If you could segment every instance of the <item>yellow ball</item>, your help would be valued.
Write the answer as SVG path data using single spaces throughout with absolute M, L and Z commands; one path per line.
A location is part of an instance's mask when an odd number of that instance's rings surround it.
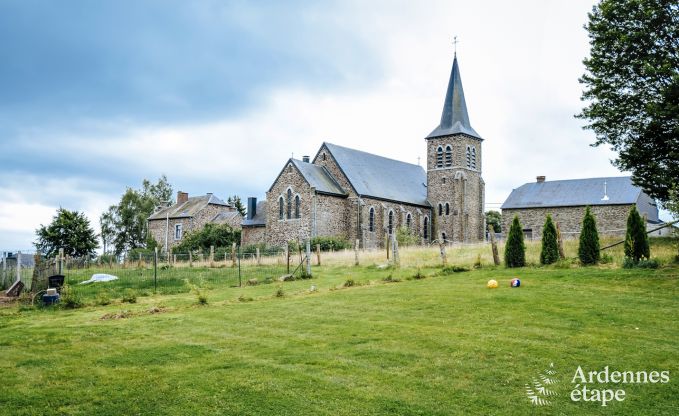
M 499 287 L 498 286 L 498 282 L 496 280 L 492 280 L 492 279 L 488 281 L 487 286 L 487 287 L 491 289 Z

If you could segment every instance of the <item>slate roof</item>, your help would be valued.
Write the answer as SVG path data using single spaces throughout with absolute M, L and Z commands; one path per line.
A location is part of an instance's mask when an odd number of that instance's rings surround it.
M 500 209 L 574 206 L 636 204 L 642 192 L 641 188 L 632 184 L 631 177 L 604 177 L 602 178 L 593 178 L 536 182 L 527 183 L 513 190 Z M 604 182 L 606 186 L 606 193 L 609 200 L 604 200 Z
M 237 211 L 231 211 L 229 212 L 222 212 L 217 214 L 210 222 L 218 224 L 223 224 L 228 222 L 228 220 L 242 217 L 240 213 Z
M 242 226 L 266 226 L 267 210 L 267 201 L 258 201 L 256 207 L 256 214 L 254 218 L 250 220 L 245 219 L 241 223 Z
M 346 196 L 347 194 L 341 187 L 327 170 L 325 167 L 316 165 L 298 160 L 294 159 L 291 159 L 292 163 L 298 168 L 302 175 L 310 185 L 315 188 L 317 192 L 329 194 Z
M 426 182 L 427 178 L 426 173 L 421 166 L 391 159 L 365 152 L 328 143 L 323 144 L 329 151 L 357 193 L 362 196 L 408 203 L 428 207 Z
M 198 212 L 209 204 L 228 206 L 228 204 L 212 194 L 206 194 L 206 195 L 194 197 L 189 197 L 187 201 L 181 204 L 175 204 L 169 207 L 163 208 L 153 213 L 148 219 L 151 220 L 166 219 L 169 215 L 169 218 L 186 218 L 195 216 Z
M 471 126 L 468 114 L 456 55 L 455 55 L 449 81 L 440 123 L 427 137 L 427 139 L 437 137 L 458 134 L 464 134 L 481 139 L 481 137 Z

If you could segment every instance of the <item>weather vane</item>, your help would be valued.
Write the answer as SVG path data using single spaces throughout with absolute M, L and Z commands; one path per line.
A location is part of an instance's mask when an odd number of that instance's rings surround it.
M 453 44 L 454 46 L 454 52 L 456 56 L 457 43 L 459 43 L 458 39 L 457 41 L 457 36 L 454 36 Z

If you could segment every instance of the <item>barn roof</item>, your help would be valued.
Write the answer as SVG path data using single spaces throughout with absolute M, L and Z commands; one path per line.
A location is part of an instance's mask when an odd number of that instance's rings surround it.
M 356 192 L 361 196 L 371 197 L 424 206 L 428 206 L 426 185 L 427 179 L 426 173 L 421 166 L 391 159 L 365 152 L 328 143 L 323 143 L 336 161 Z
M 179 204 L 175 204 L 169 207 L 163 208 L 153 213 L 148 219 L 150 220 L 154 220 L 170 218 L 186 218 L 195 216 L 198 212 L 209 204 L 227 206 L 231 206 L 212 194 L 206 194 L 206 195 L 194 197 L 189 197 L 186 202 Z
M 513 190 L 500 209 L 574 206 L 636 204 L 642 189 L 632 184 L 631 177 L 603 177 L 601 178 L 593 178 L 535 182 L 527 183 Z M 604 198 L 604 190 L 608 199 Z
M 292 162 L 297 168 L 308 183 L 315 188 L 317 192 L 344 196 L 347 194 L 341 187 L 327 170 L 325 167 L 312 164 L 295 159 L 291 159 Z
M 468 114 L 456 55 L 455 55 L 449 81 L 440 123 L 427 137 L 426 139 L 457 134 L 465 134 L 476 138 L 481 139 L 480 135 L 471 127 Z

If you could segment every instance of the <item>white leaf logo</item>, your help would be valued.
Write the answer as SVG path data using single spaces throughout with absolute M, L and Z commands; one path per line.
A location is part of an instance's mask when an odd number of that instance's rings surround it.
M 551 405 L 551 401 L 547 400 L 548 397 L 558 396 L 557 392 L 547 387 L 548 386 L 552 386 L 560 381 L 555 376 L 558 374 L 554 368 L 554 364 L 551 362 L 549 368 L 538 374 L 538 376 L 533 378 L 531 384 L 525 384 L 526 394 L 532 405 L 541 406 Z

